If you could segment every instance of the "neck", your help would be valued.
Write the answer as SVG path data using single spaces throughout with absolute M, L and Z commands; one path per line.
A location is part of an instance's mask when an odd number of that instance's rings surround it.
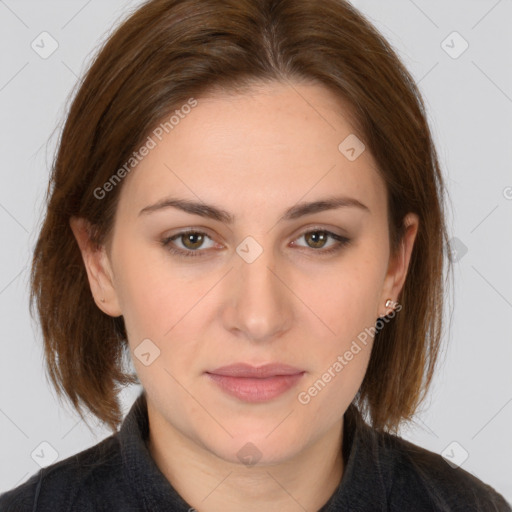
M 150 424 L 148 448 L 157 465 L 174 488 L 186 502 L 201 512 L 211 512 L 221 510 L 228 512 L 243 510 L 249 512 L 265 510 L 266 512 L 299 511 L 317 511 L 325 504 L 335 491 L 341 480 L 344 469 L 344 463 L 342 455 L 343 418 L 314 443 L 293 457 L 283 462 L 263 465 L 246 466 L 223 460 L 182 434 L 167 423 L 162 424 L 155 418 Z

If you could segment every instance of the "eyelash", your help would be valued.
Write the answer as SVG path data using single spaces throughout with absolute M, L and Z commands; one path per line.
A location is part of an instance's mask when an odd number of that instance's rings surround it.
M 166 238 L 161 241 L 161 245 L 167 249 L 170 253 L 179 257 L 203 257 L 205 251 L 200 249 L 184 251 L 176 248 L 171 245 L 171 242 L 183 236 L 190 234 L 197 234 L 204 235 L 211 239 L 206 233 L 195 230 L 186 230 Z M 337 242 L 334 246 L 326 250 L 310 248 L 309 249 L 322 255 L 327 256 L 338 252 L 343 248 L 350 244 L 351 240 L 345 237 L 336 234 L 324 229 L 313 229 L 303 233 L 299 238 L 312 233 L 324 233 L 329 238 L 336 240 Z

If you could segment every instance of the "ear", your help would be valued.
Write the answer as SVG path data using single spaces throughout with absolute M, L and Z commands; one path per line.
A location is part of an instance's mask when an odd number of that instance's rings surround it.
M 417 215 L 413 213 L 408 213 L 404 219 L 405 232 L 396 255 L 390 259 L 387 273 L 384 281 L 381 298 L 378 307 L 379 307 L 378 316 L 383 317 L 390 313 L 394 309 L 393 304 L 396 304 L 397 298 L 405 282 L 408 268 L 419 225 L 419 220 Z M 394 303 L 388 307 L 384 305 L 389 298 Z
M 74 217 L 71 217 L 69 223 L 80 249 L 85 266 L 92 294 L 96 304 L 101 310 L 112 317 L 116 317 L 122 314 L 118 301 L 110 262 L 104 246 L 99 247 L 91 241 L 92 227 L 86 219 Z

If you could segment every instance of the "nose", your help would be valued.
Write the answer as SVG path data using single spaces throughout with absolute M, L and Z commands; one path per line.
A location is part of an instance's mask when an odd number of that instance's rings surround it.
M 279 269 L 276 263 L 276 258 L 272 250 L 264 248 L 259 244 L 253 242 L 246 245 L 240 244 L 238 254 L 234 256 L 235 266 L 229 274 L 226 288 L 229 298 L 224 314 L 225 328 L 248 340 L 256 342 L 263 342 L 277 338 L 290 328 L 293 319 L 294 297 L 291 291 L 289 272 L 285 271 L 283 266 Z

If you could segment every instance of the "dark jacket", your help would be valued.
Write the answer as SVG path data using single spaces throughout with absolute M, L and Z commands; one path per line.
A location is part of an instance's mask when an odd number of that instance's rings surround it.
M 345 466 L 341 483 L 320 512 L 411 511 L 512 512 L 512 508 L 494 489 L 461 468 L 453 468 L 440 455 L 413 444 L 399 437 L 375 431 L 364 422 L 352 404 L 345 414 L 343 448 Z M 146 445 L 149 430 L 145 395 L 142 391 L 123 422 L 119 431 L 95 445 L 75 455 L 42 469 L 22 484 L 0 496 L 0 512 L 72 512 L 115 511 L 188 512 L 194 510 L 173 488 L 154 462 Z

